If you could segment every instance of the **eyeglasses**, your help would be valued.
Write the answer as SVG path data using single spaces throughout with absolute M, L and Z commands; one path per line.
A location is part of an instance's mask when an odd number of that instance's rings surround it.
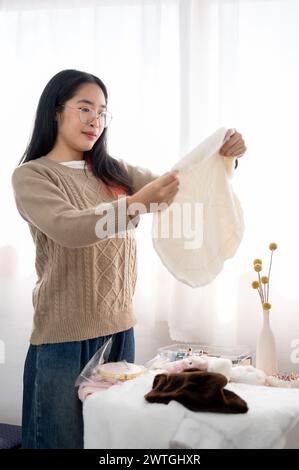
M 108 111 L 103 111 L 99 113 L 97 113 L 94 109 L 86 107 L 75 108 L 70 106 L 62 105 L 60 106 L 64 107 L 77 110 L 79 111 L 79 113 L 80 121 L 85 124 L 88 124 L 92 122 L 95 118 L 103 120 L 102 121 L 105 129 L 110 123 L 112 118 L 112 114 Z

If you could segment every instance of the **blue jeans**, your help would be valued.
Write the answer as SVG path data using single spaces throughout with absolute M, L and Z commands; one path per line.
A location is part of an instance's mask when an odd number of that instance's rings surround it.
M 134 331 L 132 327 L 131 329 L 111 335 L 88 340 L 50 344 L 36 345 L 30 345 L 25 362 L 23 385 L 22 448 L 47 449 L 69 448 L 70 449 L 83 448 L 83 427 L 82 404 L 77 395 L 78 389 L 74 387 L 75 380 L 90 359 L 107 340 L 112 337 L 113 342 L 109 357 L 109 363 L 124 360 L 134 363 L 135 350 Z

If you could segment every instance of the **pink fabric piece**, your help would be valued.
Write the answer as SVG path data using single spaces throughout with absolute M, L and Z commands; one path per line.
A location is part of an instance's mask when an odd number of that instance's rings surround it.
M 108 389 L 119 382 L 118 380 L 111 379 L 107 380 L 105 379 L 101 379 L 94 382 L 83 382 L 79 387 L 78 391 L 78 395 L 79 399 L 83 402 L 88 396 L 95 392 L 102 390 Z
M 191 356 L 180 360 L 168 363 L 164 366 L 163 367 L 167 372 L 172 373 L 177 373 L 190 368 L 197 368 L 204 371 L 208 369 L 208 358 L 204 356 Z

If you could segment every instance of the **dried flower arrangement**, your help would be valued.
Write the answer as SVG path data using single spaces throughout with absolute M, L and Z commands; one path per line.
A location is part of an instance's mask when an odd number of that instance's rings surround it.
M 252 281 L 252 288 L 257 290 L 264 310 L 271 310 L 271 305 L 269 302 L 269 297 L 270 277 L 272 265 L 272 261 L 273 253 L 277 248 L 277 243 L 270 243 L 269 248 L 271 252 L 270 264 L 269 265 L 268 276 L 261 276 L 262 266 L 262 259 L 255 259 L 253 263 L 254 265 L 254 269 L 258 274 L 258 280 Z

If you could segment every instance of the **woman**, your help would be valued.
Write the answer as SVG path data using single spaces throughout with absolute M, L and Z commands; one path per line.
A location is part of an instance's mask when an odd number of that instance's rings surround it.
M 106 146 L 106 132 L 111 116 L 107 109 L 107 90 L 102 81 L 94 75 L 76 70 L 65 70 L 55 75 L 46 86 L 39 100 L 32 137 L 24 155 L 12 176 L 16 204 L 21 216 L 27 221 L 36 247 L 36 268 L 38 279 L 32 295 L 34 310 L 33 329 L 24 368 L 22 448 L 83 448 L 83 430 L 82 409 L 74 384 L 76 377 L 94 354 L 110 337 L 114 338 L 109 360 L 134 362 L 134 326 L 136 322 L 132 308 L 132 301 L 136 280 L 136 248 L 133 234 L 140 213 L 153 211 L 151 203 L 171 203 L 180 187 L 177 172 L 171 172 L 159 177 L 146 169 L 132 166 L 109 155 Z M 241 135 L 237 133 L 222 148 L 223 155 L 242 154 L 245 148 Z

